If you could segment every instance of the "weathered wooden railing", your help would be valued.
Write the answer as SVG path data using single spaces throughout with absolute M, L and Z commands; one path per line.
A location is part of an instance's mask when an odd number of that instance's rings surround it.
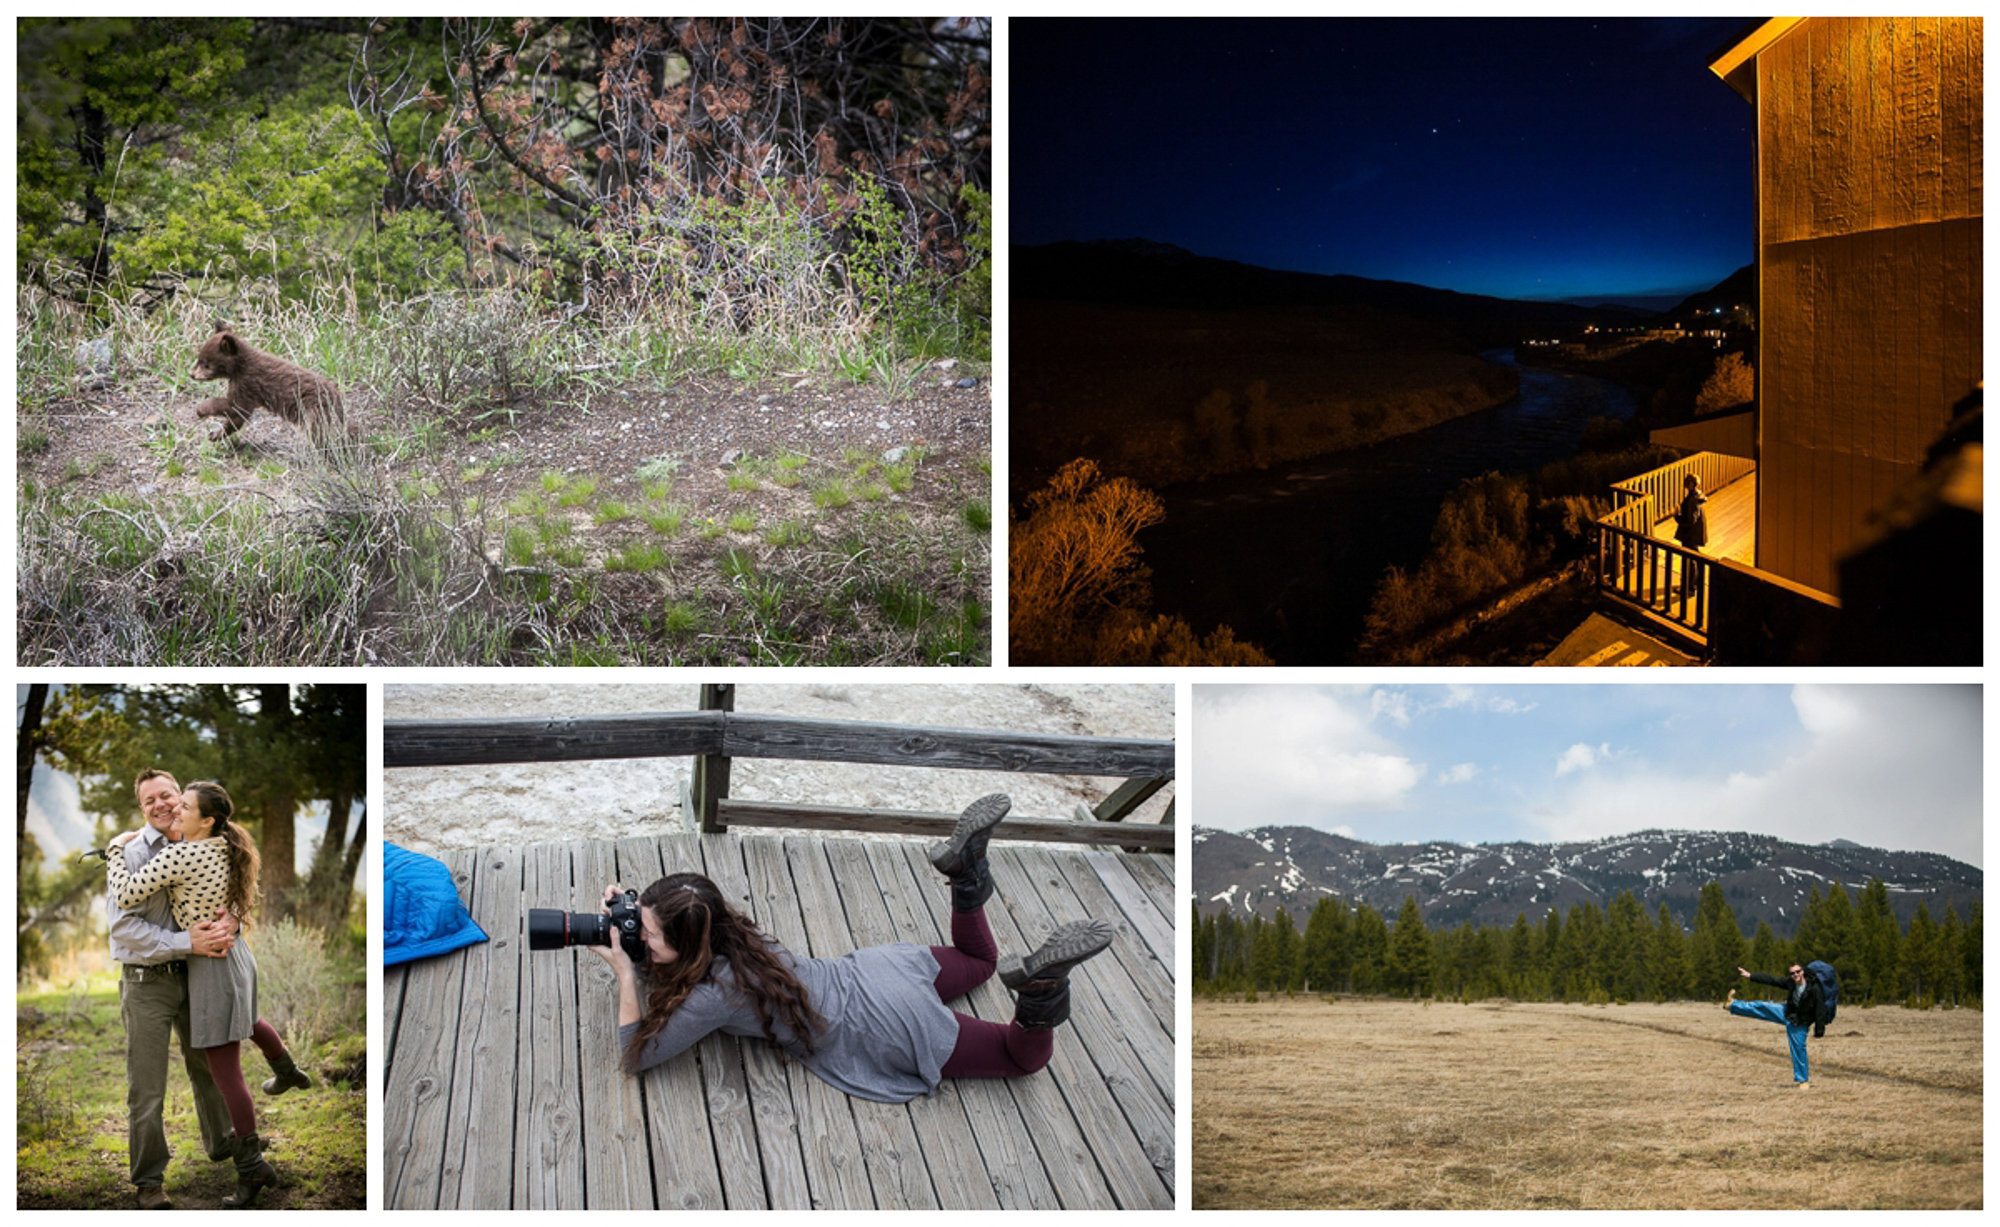
M 1652 536 L 1654 528 L 1679 505 L 1686 475 L 1693 473 L 1710 496 L 1733 482 L 1756 471 L 1754 460 L 1703 452 L 1612 485 L 1615 509 L 1597 520 L 1596 557 L 1599 588 L 1651 612 L 1703 639 L 1708 631 L 1711 560 L 1698 552 Z
M 708 833 L 739 826 L 853 830 L 942 836 L 951 830 L 956 814 L 836 807 L 823 804 L 733 800 L 728 797 L 729 763 L 734 758 L 782 759 L 1050 774 L 1127 777 L 1127 781 L 1092 812 L 1094 823 L 1009 816 L 996 830 L 995 838 L 1114 845 L 1148 851 L 1173 851 L 1171 808 L 1168 823 L 1128 825 L 1119 821 L 1175 773 L 1172 740 L 1079 737 L 1006 731 L 973 730 L 749 714 L 731 711 L 731 686 L 703 686 L 703 711 L 540 719 L 384 721 L 384 763 L 387 768 L 691 756 L 697 761 L 682 803 Z

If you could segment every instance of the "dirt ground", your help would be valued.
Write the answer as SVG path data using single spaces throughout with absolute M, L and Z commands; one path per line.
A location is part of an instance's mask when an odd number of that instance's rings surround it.
M 640 498 L 639 466 L 662 455 L 681 457 L 672 499 L 705 516 L 747 505 L 767 514 L 775 504 L 811 502 L 808 491 L 769 485 L 756 492 L 730 491 L 723 461 L 732 450 L 768 458 L 787 446 L 836 464 L 847 450 L 877 458 L 897 446 L 926 449 L 925 472 L 959 469 L 968 474 L 959 497 L 987 497 L 991 482 L 976 464 L 991 448 L 990 382 L 959 389 L 963 371 L 927 369 L 906 396 L 890 399 L 880 386 L 806 375 L 753 383 L 690 376 L 667 389 L 640 387 L 594 392 L 582 410 L 524 404 L 513 411 L 445 417 L 445 444 L 392 468 L 434 475 L 441 490 L 481 495 L 495 508 L 521 489 L 538 488 L 544 471 L 594 475 L 601 480 L 600 497 Z M 221 385 L 198 385 L 175 397 L 158 381 L 141 378 L 62 402 L 16 427 L 45 433 L 47 447 L 22 449 L 17 479 L 83 496 L 122 491 L 147 501 L 181 499 L 205 487 L 202 465 L 189 463 L 178 477 L 165 471 L 169 455 L 191 458 L 214 424 L 194 419 L 194 406 Z M 283 505 L 311 449 L 302 431 L 269 413 L 258 413 L 223 452 L 224 482 L 270 495 Z M 391 407 L 367 390 L 348 391 L 349 414 L 366 436 L 414 436 L 427 427 L 430 417 L 406 406 Z M 620 537 L 644 530 L 629 523 L 595 526 L 579 512 L 578 532 Z
M 1659 1209 L 1980 1208 L 1983 1204 L 1983 1013 L 1844 1007 L 1825 1038 L 1809 1042 L 1812 1086 L 1793 1090 L 1783 1029 L 1699 1003 L 1591 1006 L 1490 1002 L 1471 1005 L 1304 998 L 1194 1003 L 1192 1134 L 1195 1208 Z
M 431 854 L 449 848 L 649 835 L 689 830 L 677 808 L 693 760 L 666 758 L 478 767 L 402 768 L 386 772 L 383 837 L 406 848 Z M 765 685 L 747 682 L 737 686 L 735 711 L 837 719 L 1088 736 L 1175 737 L 1174 687 L 1072 683 L 856 684 Z M 1009 793 L 1019 816 L 1069 818 L 1077 805 L 1095 805 L 1122 781 L 1084 777 L 747 759 L 732 763 L 730 796 L 758 800 L 815 800 L 842 806 L 954 812 L 989 791 Z M 698 709 L 699 682 L 666 684 L 389 684 L 384 691 L 385 720 L 552 717 Z M 1158 822 L 1176 789 L 1169 784 L 1126 821 Z

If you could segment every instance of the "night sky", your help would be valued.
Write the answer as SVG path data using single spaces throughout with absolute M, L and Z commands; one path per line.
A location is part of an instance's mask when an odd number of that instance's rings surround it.
M 1140 237 L 1263 267 L 1354 275 L 1511 298 L 1676 298 L 1713 285 L 1752 260 L 1754 110 L 1706 67 L 1753 19 L 1155 20 L 1013 19 L 1009 31 L 1011 242 Z

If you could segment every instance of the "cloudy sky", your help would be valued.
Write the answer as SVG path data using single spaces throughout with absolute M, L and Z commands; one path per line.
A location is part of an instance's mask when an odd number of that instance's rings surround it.
M 1543 684 L 1507 686 L 1194 686 L 1193 821 L 1232 831 L 1270 825 L 1310 825 L 1371 842 L 1588 839 L 1652 828 L 1749 831 L 1809 844 L 1842 838 L 1873 847 L 1939 852 L 1982 868 L 1981 695 L 1978 686 L 1874 685 Z

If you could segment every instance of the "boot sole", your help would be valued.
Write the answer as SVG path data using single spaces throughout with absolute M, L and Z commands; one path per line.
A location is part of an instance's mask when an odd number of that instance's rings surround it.
M 1106 922 L 1091 920 L 1068 923 L 1057 928 L 1037 950 L 1025 957 L 1009 956 L 1001 961 L 997 971 L 1004 986 L 1015 991 L 1031 981 L 1064 978 L 1078 965 L 1109 947 L 1114 937 L 1114 929 Z
M 973 838 L 996 827 L 1011 808 L 1011 798 L 1004 794 L 990 794 L 974 801 L 963 811 L 950 837 L 932 845 L 927 855 L 935 868 L 948 874 L 959 866 L 965 845 Z

